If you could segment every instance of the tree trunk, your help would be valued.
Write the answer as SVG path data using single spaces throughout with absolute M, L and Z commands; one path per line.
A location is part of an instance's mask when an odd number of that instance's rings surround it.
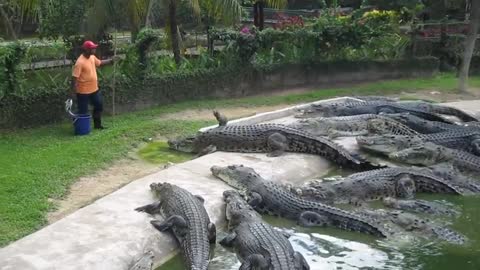
M 8 31 L 13 39 L 16 40 L 17 40 L 17 37 L 15 29 L 14 29 L 12 24 L 7 14 L 4 9 L 3 5 L 0 5 L 0 15 L 4 21 Z
M 259 1 L 259 30 L 263 30 L 264 28 L 264 21 L 265 23 L 264 14 L 264 4 L 262 0 L 260 3 Z
M 150 28 L 151 26 L 151 15 L 154 3 L 154 0 L 149 0 L 148 8 L 147 9 L 145 23 L 145 27 L 146 27 Z
M 253 12 L 254 26 L 258 28 L 259 26 L 259 3 L 257 2 L 255 2 L 253 6 Z
M 169 7 L 169 16 L 170 32 L 171 36 L 172 48 L 174 56 L 175 61 L 177 65 L 181 62 L 180 49 L 178 31 L 178 26 L 176 18 L 176 0 L 170 0 Z
M 475 45 L 479 30 L 480 26 L 480 0 L 472 0 L 471 9 L 469 31 L 468 35 L 466 37 L 465 42 L 464 53 L 461 67 L 459 75 L 459 88 L 462 92 L 467 93 L 468 91 L 468 78 L 471 60 L 475 47 Z

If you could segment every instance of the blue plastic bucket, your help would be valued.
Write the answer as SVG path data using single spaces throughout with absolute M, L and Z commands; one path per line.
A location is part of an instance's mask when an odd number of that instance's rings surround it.
M 91 129 L 91 116 L 88 114 L 82 114 L 78 115 L 75 115 L 73 122 L 74 126 L 75 135 L 86 135 L 90 133 Z

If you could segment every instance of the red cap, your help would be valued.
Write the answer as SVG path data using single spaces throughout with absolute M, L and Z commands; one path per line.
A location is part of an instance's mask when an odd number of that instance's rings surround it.
M 84 42 L 82 46 L 83 49 L 94 49 L 98 47 L 98 45 L 93 42 L 89 40 L 88 40 Z

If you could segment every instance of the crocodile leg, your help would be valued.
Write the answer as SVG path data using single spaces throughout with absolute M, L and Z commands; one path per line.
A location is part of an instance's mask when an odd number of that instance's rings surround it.
M 270 262 L 263 255 L 259 254 L 252 254 L 247 257 L 244 263 L 240 266 L 239 270 L 268 270 L 270 265 Z
M 216 242 L 216 227 L 214 223 L 210 223 L 207 225 L 208 233 L 208 238 L 210 243 L 212 244 Z
M 308 227 L 319 226 L 324 226 L 328 224 L 328 220 L 326 217 L 314 212 L 310 211 L 305 211 L 300 214 L 298 221 L 298 224 L 302 226 Z
M 238 235 L 234 232 L 232 232 L 222 239 L 220 242 L 221 245 L 227 247 L 232 247 L 237 236 Z
M 305 270 L 309 270 L 310 268 L 307 262 L 303 256 L 303 255 L 298 252 L 295 252 L 294 255 L 294 257 L 296 269 Z
M 173 215 L 168 218 L 164 221 L 163 222 L 158 220 L 152 220 L 151 223 L 156 229 L 162 232 L 172 228 L 174 226 L 178 227 L 179 228 L 186 228 L 187 224 L 184 218 L 180 216 L 176 215 Z
M 267 156 L 272 157 L 277 157 L 281 155 L 287 150 L 288 146 L 287 138 L 283 135 L 279 133 L 273 133 L 268 137 L 267 142 L 268 148 L 269 148 L 271 152 L 267 154 Z
M 248 204 L 255 208 L 261 204 L 263 200 L 262 196 L 258 193 L 254 192 L 251 192 L 249 195 Z
M 474 155 L 480 156 L 480 138 L 474 138 L 476 139 L 472 140 L 472 144 L 473 152 L 476 154 Z
M 148 213 L 148 214 L 152 215 L 156 213 L 160 213 L 160 206 L 161 202 L 159 201 L 157 201 L 157 202 L 140 207 L 136 208 L 135 211 Z

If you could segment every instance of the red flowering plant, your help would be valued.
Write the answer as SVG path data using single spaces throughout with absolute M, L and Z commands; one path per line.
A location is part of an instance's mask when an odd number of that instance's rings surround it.
M 283 30 L 292 30 L 298 28 L 303 28 L 304 26 L 304 22 L 301 16 L 290 16 L 283 14 L 277 13 L 274 18 L 278 21 L 274 24 L 274 29 Z

